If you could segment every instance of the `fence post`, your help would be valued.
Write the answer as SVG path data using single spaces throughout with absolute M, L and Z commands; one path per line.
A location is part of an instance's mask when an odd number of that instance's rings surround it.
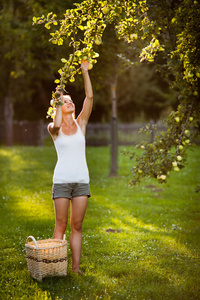
M 38 123 L 38 127 L 39 137 L 39 146 L 44 146 L 44 124 L 42 119 L 40 119 Z
M 117 79 L 116 77 L 114 81 L 111 85 L 111 92 L 112 110 L 111 129 L 111 163 L 110 176 L 117 176 L 118 172 L 118 137 L 117 118 L 117 113 L 116 94 L 116 89 Z

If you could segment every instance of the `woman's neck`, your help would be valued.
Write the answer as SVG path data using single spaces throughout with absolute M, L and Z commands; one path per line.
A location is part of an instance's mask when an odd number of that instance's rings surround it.
M 69 126 L 69 127 L 73 125 L 74 125 L 74 119 L 72 115 L 73 114 L 67 114 L 62 117 L 62 122 L 65 126 Z

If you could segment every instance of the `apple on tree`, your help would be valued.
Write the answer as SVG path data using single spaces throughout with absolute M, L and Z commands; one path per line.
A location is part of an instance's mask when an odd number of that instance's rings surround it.
M 180 118 L 178 117 L 175 118 L 175 119 L 177 123 L 180 122 Z
M 96 45 L 100 45 L 102 42 L 102 40 L 100 36 L 97 36 L 95 39 L 95 43 Z
M 179 171 L 180 171 L 179 167 L 177 166 L 178 167 L 174 167 L 174 171 L 178 172 Z
M 102 12 L 105 14 L 107 14 L 109 11 L 109 7 L 106 5 L 102 8 Z
M 85 61 L 89 60 L 87 59 L 89 58 L 85 55 L 84 55 L 82 60 Z
M 90 62 L 89 61 L 89 65 L 88 69 L 91 70 L 93 68 L 93 64 Z
M 177 156 L 177 160 L 180 161 L 182 160 L 182 157 L 181 156 Z

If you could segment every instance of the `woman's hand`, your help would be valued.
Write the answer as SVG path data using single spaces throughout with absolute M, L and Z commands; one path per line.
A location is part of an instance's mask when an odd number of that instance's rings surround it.
M 81 64 L 82 73 L 83 72 L 87 72 L 89 67 L 89 63 L 88 60 L 84 61 L 82 59 Z

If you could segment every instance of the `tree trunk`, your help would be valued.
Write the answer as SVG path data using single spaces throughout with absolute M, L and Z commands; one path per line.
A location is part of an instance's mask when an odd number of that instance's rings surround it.
M 153 143 L 155 139 L 155 128 L 154 130 L 155 121 L 154 120 L 150 120 L 150 124 L 151 134 L 151 141 L 149 142 Z
M 116 94 L 117 76 L 111 84 L 111 94 L 112 108 L 111 127 L 111 159 L 110 176 L 117 176 L 118 172 L 118 133 L 117 122 L 118 124 L 117 115 Z
M 11 97 L 8 94 L 5 98 L 4 105 L 4 123 L 5 141 L 5 145 L 8 146 L 12 146 L 13 144 L 13 105 Z

